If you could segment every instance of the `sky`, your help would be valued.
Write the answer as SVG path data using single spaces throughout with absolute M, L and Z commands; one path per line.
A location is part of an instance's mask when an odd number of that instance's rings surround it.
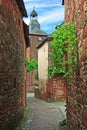
M 33 8 L 34 8 L 38 15 L 38 21 L 40 24 L 40 26 L 41 30 L 42 30 L 48 34 L 51 34 L 55 29 L 56 25 L 60 25 L 64 20 L 64 7 L 62 4 L 61 6 L 62 0 L 23 0 L 25 5 L 25 7 L 27 11 L 28 17 L 26 18 L 24 18 L 24 22 L 28 25 L 29 25 L 30 19 L 30 13 L 32 12 Z

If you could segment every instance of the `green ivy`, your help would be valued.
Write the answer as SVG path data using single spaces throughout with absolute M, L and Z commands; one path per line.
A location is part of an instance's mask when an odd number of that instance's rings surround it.
M 26 68 L 27 72 L 32 71 L 30 70 L 34 70 L 38 68 L 38 64 L 36 60 L 34 59 L 33 58 L 30 62 L 26 56 Z
M 65 77 L 66 78 L 68 76 L 72 76 L 74 73 L 76 69 L 77 61 L 77 41 L 76 30 L 76 26 L 74 22 L 71 22 L 64 24 L 58 27 L 57 28 L 52 35 L 53 40 L 52 41 L 50 45 L 52 49 L 52 52 L 50 53 L 51 61 L 52 62 L 50 68 L 48 69 L 50 73 L 51 78 L 52 77 L 56 74 L 59 73 L 57 74 L 62 74 L 64 78 Z

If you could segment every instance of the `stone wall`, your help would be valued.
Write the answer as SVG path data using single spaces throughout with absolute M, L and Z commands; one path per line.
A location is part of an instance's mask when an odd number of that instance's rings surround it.
M 78 43 L 78 48 L 79 58 L 77 72 L 74 82 L 72 86 L 68 85 L 67 88 L 67 112 L 68 124 L 72 129 L 73 130 L 86 130 L 87 128 L 87 0 L 65 0 L 65 22 L 73 21 L 76 22 L 77 29 Z
M 66 99 L 66 87 L 65 83 L 61 77 L 62 76 L 58 76 L 52 79 L 49 79 L 47 83 L 47 96 L 48 100 L 52 100 L 51 99 L 55 100 Z
M 35 86 L 35 84 L 31 84 L 30 80 L 30 76 L 31 72 L 27 72 L 26 75 L 26 92 L 29 93 L 34 92 Z
M 22 14 L 20 13 L 19 9 L 15 0 L 0 0 L 0 130 L 14 130 L 16 126 L 22 118 L 25 104 L 25 63 L 25 44 L 23 30 L 22 18 Z
M 57 76 L 57 77 L 50 79 L 46 80 L 42 80 L 38 81 L 42 83 L 39 83 L 43 86 L 42 87 L 38 89 L 39 88 L 35 89 L 35 97 L 40 98 L 47 101 L 51 101 L 64 100 L 66 99 L 66 84 L 63 80 L 61 76 Z

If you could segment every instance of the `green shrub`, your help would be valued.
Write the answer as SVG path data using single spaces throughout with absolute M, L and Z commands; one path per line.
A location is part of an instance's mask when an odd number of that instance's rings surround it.
M 26 56 L 26 68 L 27 72 L 32 71 L 30 70 L 34 70 L 38 68 L 38 64 L 36 60 L 34 59 L 33 58 L 30 62 Z

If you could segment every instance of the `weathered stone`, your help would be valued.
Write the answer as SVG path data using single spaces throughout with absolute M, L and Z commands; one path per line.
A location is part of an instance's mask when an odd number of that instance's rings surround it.
M 2 4 L 2 0 L 0 0 L 0 7 Z
M 17 4 L 15 0 L 3 0 L 5 1 L 0 0 L 0 130 L 14 130 L 16 125 L 17 125 L 22 118 L 25 104 L 25 100 L 24 95 L 26 94 L 22 91 L 26 89 L 25 88 L 24 84 L 25 84 L 24 78 L 25 74 L 25 60 L 24 56 L 25 50 L 25 43 L 23 31 L 22 19 L 22 15 Z M 18 23 L 18 19 L 20 19 L 20 26 Z M 15 12 L 15 14 L 13 17 L 13 12 Z M 21 29 L 21 33 L 20 31 Z
M 87 38 L 87 25 L 86 25 L 83 30 L 83 38 Z
M 66 86 L 62 78 L 60 77 L 62 76 L 57 76 L 56 78 L 50 79 L 48 80 L 47 85 L 47 98 L 50 99 L 58 100 L 61 99 L 65 99 L 66 97 Z
M 77 28 L 78 44 L 79 62 L 78 64 L 79 68 L 79 73 L 77 73 L 76 78 L 75 80 L 74 78 L 74 83 L 71 87 L 71 84 L 70 87 L 67 87 L 67 96 L 68 100 L 67 101 L 67 117 L 69 126 L 71 126 L 72 130 L 86 130 L 87 128 L 87 118 L 86 116 L 87 114 L 85 110 L 85 105 L 87 105 L 87 73 L 87 63 L 86 65 L 87 59 L 87 1 L 85 0 L 75 0 L 69 1 L 71 0 L 65 0 L 65 22 L 74 21 L 76 24 Z M 76 11 L 73 11 L 73 7 L 74 9 Z M 71 5 L 73 6 L 71 9 Z M 74 95 L 73 93 L 74 91 Z M 87 108 L 86 109 L 87 111 Z

